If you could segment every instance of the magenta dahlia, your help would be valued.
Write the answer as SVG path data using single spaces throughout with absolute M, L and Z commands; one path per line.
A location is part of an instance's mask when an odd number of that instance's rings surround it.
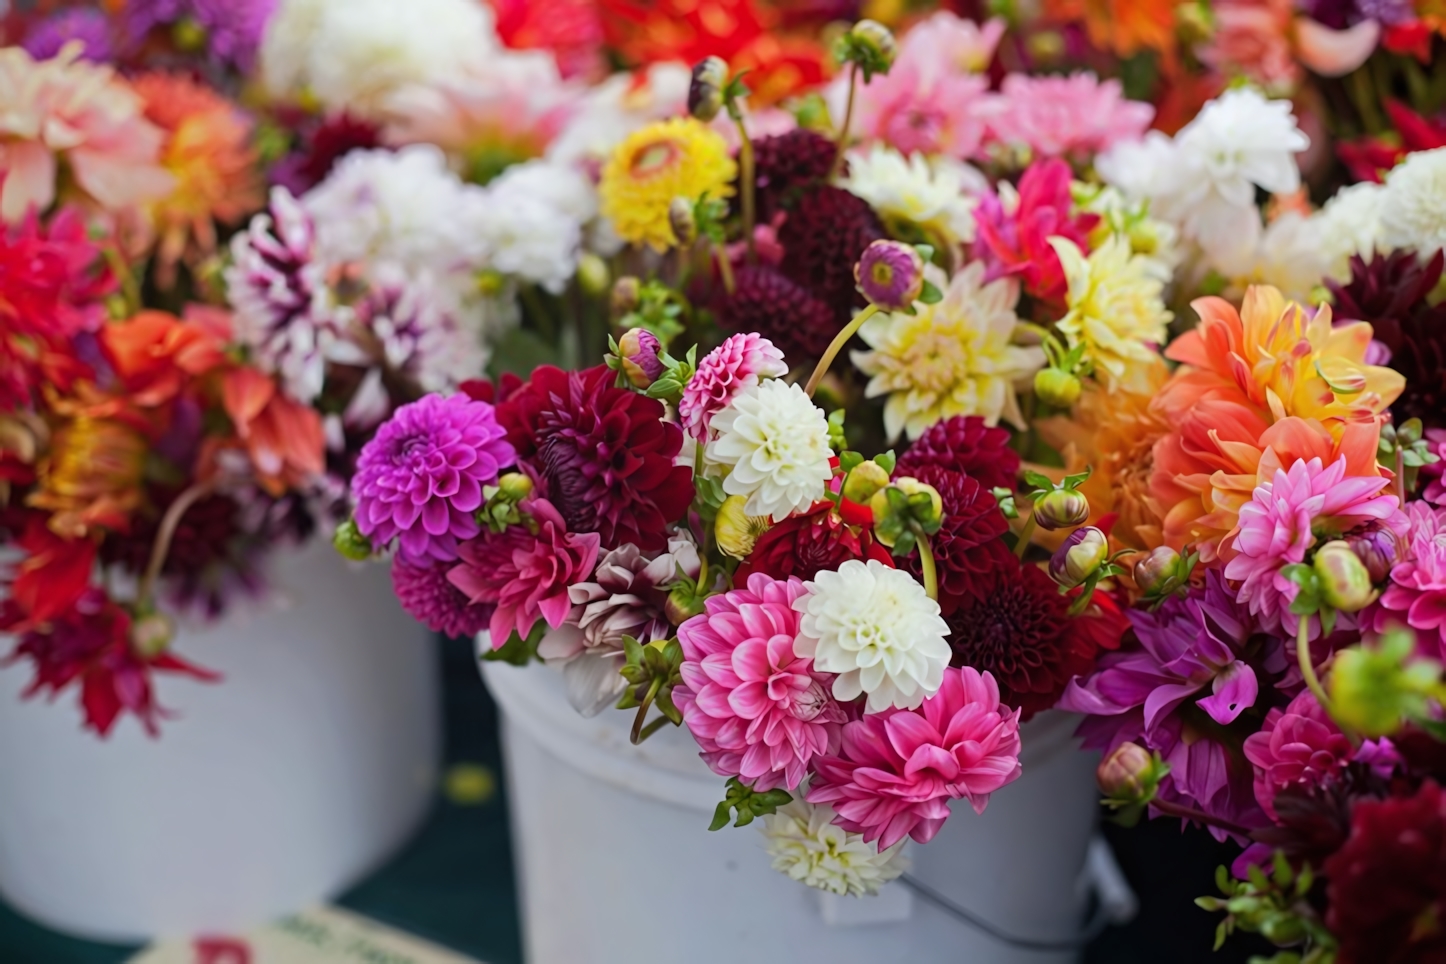
M 1268 712 L 1260 730 L 1246 738 L 1243 748 L 1245 756 L 1255 767 L 1255 797 L 1267 814 L 1275 821 L 1274 799 L 1281 790 L 1290 787 L 1318 788 L 1337 775 L 1361 753 L 1366 757 L 1379 761 L 1383 748 L 1374 741 L 1369 741 L 1358 751 L 1308 690 L 1304 690 L 1283 710 L 1274 707 Z M 1389 742 L 1383 741 L 1387 753 Z
M 490 405 L 459 394 L 446 398 L 432 394 L 398 409 L 361 451 L 352 485 L 356 524 L 378 549 L 397 541 L 399 557 L 414 564 L 455 560 L 459 541 L 475 537 L 480 530 L 474 514 L 483 503 L 482 486 L 496 482 L 501 469 L 516 462 L 516 454 Z
M 923 466 L 935 466 L 963 473 L 977 480 L 986 491 L 999 487 L 1013 489 L 1021 458 L 1009 445 L 1011 435 L 1007 429 L 989 426 L 981 416 L 952 416 L 931 426 L 899 457 L 897 475 L 915 475 Z
M 854 308 L 863 306 L 863 299 L 857 292 L 853 270 L 866 248 L 874 241 L 886 237 L 881 222 L 867 202 L 846 190 L 821 184 L 804 192 L 790 211 L 778 233 L 778 239 L 785 249 L 782 272 L 796 283 L 803 286 L 831 308 L 835 314 L 837 327 L 842 327 Z
M 686 432 L 699 441 L 706 439 L 711 417 L 727 406 L 738 393 L 767 377 L 780 377 L 788 372 L 783 353 L 766 338 L 750 331 L 731 336 L 699 362 L 696 371 L 684 389 L 678 405 L 678 416 Z
M 1378 630 L 1403 622 L 1416 631 L 1418 643 L 1423 653 L 1434 658 L 1446 658 L 1446 510 L 1419 501 L 1408 504 L 1407 511 L 1410 521 L 1406 558 L 1391 569 L 1391 583 L 1382 595 L 1379 608 L 1375 612 L 1375 625 Z
M 689 467 L 673 465 L 684 441 L 681 429 L 665 421 L 663 403 L 613 386 L 614 374 L 602 365 L 579 372 L 566 372 L 547 365 L 535 370 L 529 383 L 499 404 L 498 415 L 521 459 L 539 475 L 543 493 L 561 515 L 571 533 L 598 532 L 604 547 L 613 549 L 630 542 L 647 553 L 667 548 L 666 527 L 683 516 L 695 496 Z
M 997 193 L 985 193 L 975 211 L 977 233 L 972 256 L 986 265 L 986 281 L 1008 276 L 1019 277 L 1025 292 L 1055 308 L 1063 308 L 1067 287 L 1063 266 L 1049 241 L 1056 236 L 1071 240 L 1082 250 L 1089 251 L 1088 235 L 1099 222 L 1097 214 L 1074 213 L 1070 188 L 1073 177 L 1069 164 L 1055 157 L 1031 163 L 1019 181 L 1016 201 L 1009 207 Z
M 451 565 L 447 563 L 431 563 L 421 566 L 414 566 L 398 559 L 393 562 L 391 573 L 393 588 L 404 610 L 432 630 L 453 638 L 470 637 L 488 626 L 494 610 L 492 606 L 475 604 L 447 578 Z
M 991 794 L 1019 777 L 1019 713 L 1001 705 L 999 691 L 992 675 L 969 668 L 947 668 L 940 690 L 915 710 L 888 709 L 844 724 L 840 754 L 818 758 L 806 799 L 811 803 L 829 803 L 839 815 L 834 823 L 886 849 L 908 836 L 922 844 L 932 839 L 949 816 L 948 799 L 967 799 L 978 814 L 984 812 Z
M 708 597 L 705 612 L 686 621 L 677 632 L 685 656 L 681 669 L 684 685 L 674 689 L 673 697 L 710 768 L 722 776 L 736 776 L 759 791 L 781 787 L 796 788 L 807 774 L 809 763 L 819 755 L 837 753 L 845 713 L 830 694 L 834 676 L 815 670 L 811 659 L 795 655 L 794 643 L 802 616 L 791 607 L 795 599 L 807 594 L 801 579 L 776 580 L 760 573 L 748 577 L 746 588 Z
M 720 304 L 718 311 L 719 323 L 727 330 L 759 334 L 779 349 L 790 364 L 801 364 L 821 356 L 845 323 L 830 306 L 801 285 L 791 280 L 772 267 L 762 264 L 741 266 L 736 272 L 735 291 Z

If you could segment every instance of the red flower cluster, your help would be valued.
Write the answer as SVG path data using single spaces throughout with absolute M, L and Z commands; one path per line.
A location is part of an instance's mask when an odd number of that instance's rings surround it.
M 745 584 L 752 573 L 761 572 L 778 579 L 794 576 L 804 580 L 811 580 L 819 571 L 836 570 L 844 561 L 874 559 L 892 567 L 894 563 L 889 551 L 874 539 L 871 529 L 872 517 L 867 508 L 843 502 L 844 510 L 852 517 L 847 520 L 835 508 L 834 502 L 822 501 L 805 513 L 793 516 L 772 527 L 757 540 L 752 551 L 735 572 L 734 584 Z

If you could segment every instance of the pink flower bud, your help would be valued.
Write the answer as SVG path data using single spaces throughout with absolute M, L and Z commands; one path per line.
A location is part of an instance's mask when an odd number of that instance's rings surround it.
M 879 240 L 869 244 L 855 267 L 855 279 L 867 300 L 883 311 L 903 311 L 909 309 L 922 296 L 924 281 L 924 262 L 918 251 L 910 245 L 895 241 Z
M 1049 565 L 1049 574 L 1058 584 L 1068 589 L 1081 585 L 1103 565 L 1109 554 L 1108 539 L 1100 529 L 1093 527 L 1081 527 L 1073 532 L 1053 555 Z
M 1097 769 L 1097 781 L 1101 790 L 1106 796 L 1117 799 L 1138 801 L 1153 790 L 1151 784 L 1157 782 L 1154 777 L 1155 766 L 1153 756 L 1141 746 L 1132 742 L 1124 742 L 1101 762 Z
M 618 355 L 622 371 L 631 385 L 639 390 L 648 388 L 664 373 L 664 367 L 659 357 L 662 347 L 657 337 L 645 329 L 633 328 L 624 333 L 618 341 Z

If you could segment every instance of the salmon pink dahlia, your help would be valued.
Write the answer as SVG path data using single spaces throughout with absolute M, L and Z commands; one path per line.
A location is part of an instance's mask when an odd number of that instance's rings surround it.
M 782 786 L 795 789 L 807 774 L 809 764 L 817 755 L 837 753 L 844 712 L 829 694 L 833 676 L 816 670 L 811 659 L 797 654 L 793 646 L 801 618 L 791 604 L 807 593 L 800 579 L 781 581 L 757 572 L 748 578 L 747 587 L 708 598 L 705 612 L 686 621 L 677 632 L 685 656 L 681 669 L 684 682 L 672 695 L 691 733 L 703 749 L 702 757 L 719 775 L 736 776 L 760 792 Z
M 886 850 L 907 836 L 922 844 L 932 839 L 949 815 L 948 799 L 966 798 L 977 813 L 983 813 L 991 794 L 1020 776 L 1018 713 L 1001 706 L 993 676 L 967 668 L 946 670 L 941 689 L 915 710 L 891 709 L 845 724 L 840 754 L 819 759 L 806 798 L 810 803 L 829 803 L 838 813 L 837 824 Z

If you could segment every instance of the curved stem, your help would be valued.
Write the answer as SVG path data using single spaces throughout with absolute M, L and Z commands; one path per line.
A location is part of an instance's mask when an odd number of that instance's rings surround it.
M 630 734 L 630 742 L 635 745 L 641 743 L 644 738 L 642 734 L 647 713 L 663 683 L 663 679 L 659 677 L 653 679 L 646 695 L 639 707 Z
M 143 608 L 149 604 L 153 589 L 166 560 L 170 546 L 182 517 L 194 504 L 212 492 L 216 486 L 214 480 L 194 484 L 182 492 L 168 508 L 161 522 L 148 563 L 137 590 L 137 606 Z
M 742 192 L 741 201 L 743 229 L 747 246 L 749 264 L 756 263 L 754 230 L 756 219 L 756 186 L 754 148 L 745 127 L 741 109 L 737 109 L 733 114 L 740 138 L 740 179 L 742 183 Z
M 1156 799 L 1149 803 L 1162 813 L 1168 815 L 1196 821 L 1208 826 L 1213 826 L 1235 835 L 1249 839 L 1253 831 L 1240 825 L 1220 819 L 1195 808 L 1162 800 Z
M 714 251 L 720 273 L 726 293 L 731 296 L 736 291 L 736 284 L 731 264 L 726 248 L 722 245 L 715 245 Z
M 1331 715 L 1331 703 L 1315 670 L 1308 640 L 1309 625 L 1309 616 L 1300 616 L 1297 637 L 1297 660 L 1304 682 L 1324 711 Z
M 1031 541 L 1036 525 L 1035 518 L 1031 507 L 1030 513 L 1019 535 L 1015 550 L 1016 557 L 1023 560 Z
M 847 143 L 854 107 L 857 84 L 858 67 L 856 63 L 850 65 L 850 69 L 845 116 L 836 141 L 836 154 L 832 173 L 837 174 L 841 167 Z
M 916 539 L 919 545 L 922 574 L 926 593 L 930 599 L 938 601 L 938 586 L 936 565 L 930 541 L 926 533 L 916 530 Z
M 818 385 L 826 374 L 830 366 L 844 346 L 857 332 L 864 322 L 878 312 L 878 307 L 871 303 L 862 310 L 848 325 L 837 334 L 815 368 L 806 385 L 806 394 L 811 398 L 814 394 Z

